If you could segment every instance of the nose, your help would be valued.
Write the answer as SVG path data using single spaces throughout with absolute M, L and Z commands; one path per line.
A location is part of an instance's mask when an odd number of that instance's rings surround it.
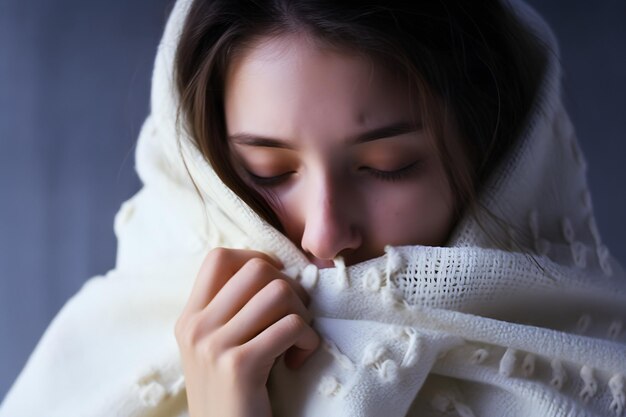
M 354 208 L 355 201 L 343 188 L 330 181 L 315 185 L 305 200 L 306 207 L 305 212 L 304 227 L 301 244 L 303 250 L 316 258 L 318 265 L 323 267 L 332 266 L 331 260 L 340 255 L 360 247 L 362 242 L 361 232 L 358 223 L 358 211 Z

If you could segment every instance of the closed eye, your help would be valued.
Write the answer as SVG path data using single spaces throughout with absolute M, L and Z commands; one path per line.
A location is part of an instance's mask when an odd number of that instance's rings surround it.
M 253 173 L 247 170 L 248 175 L 253 182 L 261 186 L 275 186 L 280 184 L 287 180 L 289 176 L 295 173 L 295 171 L 291 171 L 283 173 L 278 175 L 272 176 L 266 177 L 268 176 L 260 176 Z
M 375 177 L 375 178 L 387 181 L 396 181 L 401 180 L 407 177 L 413 173 L 420 165 L 419 161 L 416 161 L 397 169 L 389 171 L 385 170 L 380 170 L 375 168 L 369 167 L 360 167 L 358 171 L 363 171 Z

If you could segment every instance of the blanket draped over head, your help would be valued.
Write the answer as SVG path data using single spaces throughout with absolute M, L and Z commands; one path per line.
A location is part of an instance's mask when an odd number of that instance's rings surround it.
M 619 416 L 625 414 L 626 338 L 623 325 L 626 314 L 626 277 L 603 243 L 596 227 L 586 181 L 585 162 L 561 101 L 558 48 L 549 28 L 537 14 L 518 0 L 507 2 L 526 29 L 542 42 L 545 58 L 542 76 L 528 121 L 513 151 L 483 190 L 481 205 L 507 222 L 501 227 L 469 216 L 461 221 L 447 247 L 388 247 L 384 256 L 348 267 L 338 262 L 335 268 L 317 270 L 294 244 L 258 216 L 224 185 L 177 123 L 178 100 L 173 81 L 173 57 L 190 0 L 177 1 L 158 49 L 153 77 L 151 111 L 140 134 L 136 155 L 136 168 L 144 187 L 121 207 L 115 221 L 118 251 L 116 267 L 104 276 L 91 278 L 60 312 L 49 327 L 0 408 L 0 417 L 34 417 L 187 416 L 185 382 L 173 329 L 188 296 L 202 260 L 211 247 L 253 248 L 281 258 L 289 274 L 309 290 L 315 327 L 324 342 L 302 369 L 292 371 L 278 360 L 267 383 L 275 416 L 521 416 Z M 497 236 L 498 246 L 486 235 Z M 198 186 L 201 201 L 189 174 Z

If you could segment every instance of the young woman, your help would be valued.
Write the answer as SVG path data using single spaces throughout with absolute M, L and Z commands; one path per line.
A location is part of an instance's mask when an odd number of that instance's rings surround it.
M 622 325 L 626 312 L 626 285 L 621 267 L 610 257 L 595 227 L 582 156 L 559 98 L 559 71 L 555 40 L 542 20 L 522 2 L 487 1 L 470 4 L 463 1 L 178 1 L 170 19 L 155 64 L 152 112 L 143 129 L 137 151 L 137 168 L 145 187 L 122 207 L 116 219 L 119 248 L 116 269 L 87 285 L 58 315 L 0 410 L 0 415 L 319 416 L 404 416 L 408 415 L 513 416 L 621 415 L 625 406 L 626 345 Z

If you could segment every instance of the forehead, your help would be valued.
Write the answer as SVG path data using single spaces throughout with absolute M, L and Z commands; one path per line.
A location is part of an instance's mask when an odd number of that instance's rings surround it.
M 408 88 L 397 77 L 370 58 L 362 54 L 354 54 L 337 48 L 325 47 L 303 35 L 288 35 L 277 37 L 260 39 L 232 60 L 228 69 L 225 88 L 225 105 L 227 126 L 230 134 L 242 131 L 263 135 L 285 135 L 305 139 L 309 136 L 333 137 L 354 133 L 354 129 L 361 126 L 366 127 L 395 121 L 410 114 Z

